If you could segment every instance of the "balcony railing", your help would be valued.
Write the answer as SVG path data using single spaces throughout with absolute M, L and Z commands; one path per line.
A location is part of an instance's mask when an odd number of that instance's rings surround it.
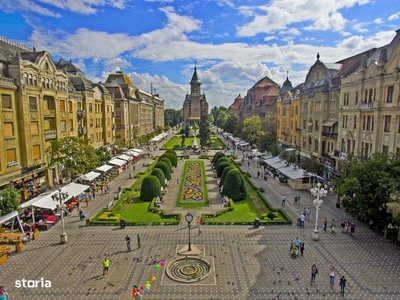
M 331 138 L 337 138 L 338 134 L 339 133 L 331 132 L 322 132 L 322 136 L 324 137 Z
M 374 107 L 373 102 L 369 102 L 371 103 L 360 103 L 360 109 L 365 110 L 369 109 L 373 109 Z
M 57 130 L 49 130 L 45 131 L 45 139 L 53 139 L 57 138 Z

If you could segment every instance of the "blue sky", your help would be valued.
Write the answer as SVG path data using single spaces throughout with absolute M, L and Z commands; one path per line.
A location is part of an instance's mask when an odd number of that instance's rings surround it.
M 197 0 L 0 0 L 0 36 L 16 41 L 37 49 L 49 51 L 54 61 L 62 58 L 73 61 L 93 82 L 105 81 L 108 74 L 120 70 L 131 77 L 132 81 L 139 89 L 150 91 L 151 84 L 165 101 L 165 108 L 181 108 L 186 94 L 190 90 L 189 82 L 196 62 L 200 79 L 210 107 L 230 105 L 238 94 L 245 95 L 248 89 L 260 79 L 267 76 L 282 86 L 288 70 L 293 86 L 303 82 L 309 68 L 315 62 L 318 51 L 323 62 L 334 62 L 374 47 L 380 47 L 389 43 L 395 35 L 395 31 L 400 28 L 400 6 L 397 0 Z

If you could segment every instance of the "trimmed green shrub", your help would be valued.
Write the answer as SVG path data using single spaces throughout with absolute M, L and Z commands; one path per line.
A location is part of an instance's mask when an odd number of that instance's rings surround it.
M 222 174 L 220 178 L 220 181 L 219 186 L 221 187 L 223 184 L 227 174 L 229 171 L 235 168 L 235 167 L 231 165 L 229 166 L 224 168 Z
M 177 158 L 178 158 L 178 156 L 176 152 L 177 151 L 171 150 L 167 150 L 166 149 L 165 154 L 167 153 L 171 153 L 172 154 Z
M 225 153 L 221 152 L 217 152 L 214 156 L 212 160 L 213 163 L 215 164 L 217 160 L 221 157 L 226 157 Z
M 140 193 L 142 202 L 143 201 L 152 201 L 153 198 L 160 197 L 162 196 L 161 191 L 161 185 L 158 178 L 155 176 L 150 175 L 146 177 L 143 180 Z
M 160 168 L 154 168 L 151 173 L 150 175 L 156 176 L 159 180 L 162 187 L 165 187 L 165 176 L 163 172 Z
M 217 167 L 216 166 L 217 176 L 219 178 L 221 177 L 223 172 L 225 168 L 231 166 L 230 162 L 226 162 L 224 161 L 220 163 L 219 163 Z
M 222 192 L 223 195 L 226 195 L 234 201 L 239 201 L 245 199 L 247 194 L 246 191 L 244 183 L 239 170 L 237 169 L 233 169 L 228 172 L 228 173 L 226 177 Z
M 163 157 L 158 160 L 161 162 L 165 162 L 168 166 L 171 172 L 172 172 L 172 164 L 169 158 L 165 157 Z
M 154 166 L 154 168 L 158 168 L 162 170 L 164 174 L 165 177 L 168 181 L 171 180 L 171 172 L 168 165 L 164 162 L 160 161 Z
M 226 157 L 222 157 L 218 159 L 214 164 L 215 168 L 217 168 L 220 163 L 224 162 L 228 162 L 230 163 L 229 159 Z
M 273 212 L 269 212 L 267 215 L 267 216 L 271 221 L 275 218 L 275 214 Z
M 177 167 L 178 159 L 178 157 L 175 152 L 175 156 L 172 152 L 165 152 L 164 154 L 160 156 L 160 160 L 165 157 L 169 159 L 172 165 L 172 166 Z

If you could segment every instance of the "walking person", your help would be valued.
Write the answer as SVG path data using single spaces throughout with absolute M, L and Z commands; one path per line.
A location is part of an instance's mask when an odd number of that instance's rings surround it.
M 138 248 L 141 248 L 141 239 L 139 234 L 137 234 L 137 242 Z
M 130 251 L 131 251 L 131 239 L 128 235 L 128 233 L 125 238 L 126 243 L 127 247 L 127 250 Z
M 9 296 L 4 287 L 5 286 L 0 286 L 0 299 L 8 300 L 9 298 Z
M 350 226 L 350 234 L 353 238 L 354 237 L 355 229 L 356 226 L 354 222 L 352 222 Z
M 342 297 L 344 296 L 344 292 L 347 280 L 346 281 L 345 276 L 342 276 L 340 279 L 339 284 L 341 291 L 341 293 L 340 291 Z
M 332 266 L 329 271 L 329 274 L 328 275 L 330 279 L 330 285 L 332 289 L 334 287 L 334 283 L 336 274 L 335 272 L 335 268 Z
M 305 218 L 304 214 L 301 214 L 300 219 L 300 224 L 302 228 L 304 228 L 304 224 Z
M 86 207 L 88 207 L 89 203 L 89 200 L 87 195 L 85 198 Z
M 327 218 L 324 219 L 323 227 L 323 231 L 326 232 L 327 226 Z
M 282 196 L 282 207 L 285 207 L 285 203 L 287 198 L 285 194 Z
M 300 253 L 302 257 L 304 255 L 304 251 L 305 247 L 304 246 L 304 242 L 301 242 L 299 247 L 300 249 Z
M 331 226 L 330 225 L 331 231 L 331 233 L 335 233 L 335 223 L 334 219 L 332 219 Z
M 305 215 L 307 220 L 309 220 L 311 212 L 310 208 L 307 208 L 306 211 L 306 215 Z
M 108 258 L 105 258 L 103 262 L 103 277 L 107 275 L 108 275 L 109 268 L 110 264 L 110 260 L 109 262 Z
M 178 177 L 176 181 L 177 185 L 178 187 L 179 185 L 179 179 Z
M 314 283 L 315 283 L 316 275 L 318 274 L 318 270 L 316 265 L 314 263 L 311 268 L 311 286 L 313 282 Z

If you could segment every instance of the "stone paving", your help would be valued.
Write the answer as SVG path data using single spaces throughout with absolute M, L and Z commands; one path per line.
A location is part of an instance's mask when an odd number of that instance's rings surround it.
M 253 183 L 266 189 L 266 196 L 273 206 L 280 207 L 283 192 L 288 196 L 285 210 L 295 218 L 301 213 L 304 207 L 312 207 L 312 214 L 304 229 L 294 225 L 261 227 L 257 229 L 250 226 L 202 226 L 202 234 L 198 233 L 197 228 L 191 229 L 191 243 L 204 250 L 204 256 L 212 262 L 213 270 L 211 279 L 193 284 L 173 284 L 164 278 L 164 270 L 176 255 L 177 250 L 188 241 L 188 228 L 184 222 L 178 226 L 150 226 L 120 228 L 116 226 L 85 226 L 84 222 L 80 222 L 76 213 L 66 219 L 67 244 L 60 246 L 61 221 L 48 231 L 41 232 L 38 239 L 25 245 L 22 252 L 10 255 L 6 263 L 0 266 L 0 285 L 4 285 L 13 299 L 130 299 L 132 284 L 143 285 L 154 276 L 156 280 L 152 282 L 150 290 L 143 293 L 143 299 L 263 299 L 340 299 L 338 281 L 340 276 L 345 275 L 348 281 L 345 298 L 350 299 L 400 299 L 400 249 L 371 231 L 363 224 L 346 215 L 343 210 L 335 207 L 335 199 L 332 195 L 325 197 L 319 218 L 320 222 L 324 217 L 354 221 L 357 225 L 355 237 L 339 233 L 320 233 L 321 239 L 317 243 L 311 240 L 315 217 L 312 201 L 313 197 L 306 191 L 302 193 L 301 205 L 293 205 L 294 191 L 270 178 L 266 181 L 253 178 Z M 86 215 L 92 216 L 112 199 L 118 187 L 130 186 L 136 179 L 128 179 L 128 174 L 133 170 L 126 170 L 112 184 L 113 193 L 97 196 L 95 201 L 83 208 Z M 184 214 L 183 210 L 173 206 L 173 195 L 177 193 L 176 179 L 181 173 L 179 164 L 174 173 L 166 197 L 165 209 L 177 210 Z M 208 170 L 207 181 L 212 194 L 211 208 L 202 208 L 201 213 L 219 208 L 220 198 L 212 173 Z M 289 255 L 289 244 L 296 236 L 305 242 L 305 256 L 291 259 Z M 51 288 L 15 288 L 15 280 L 41 280 L 51 280 Z M 337 273 L 334 289 L 330 288 L 328 273 L 330 266 L 335 266 Z M 310 268 L 315 262 L 319 271 L 315 284 L 310 285 Z M 103 279 L 102 272 L 102 262 L 106 256 L 111 262 L 109 274 Z M 124 236 L 130 234 L 132 241 L 132 252 L 127 252 Z M 142 164 L 150 162 L 150 157 L 138 161 L 135 172 L 144 171 Z M 141 236 L 142 248 L 136 247 L 136 233 Z M 244 171 L 257 172 L 255 164 L 248 168 L 246 163 Z M 165 261 L 166 266 L 156 271 L 156 264 Z

